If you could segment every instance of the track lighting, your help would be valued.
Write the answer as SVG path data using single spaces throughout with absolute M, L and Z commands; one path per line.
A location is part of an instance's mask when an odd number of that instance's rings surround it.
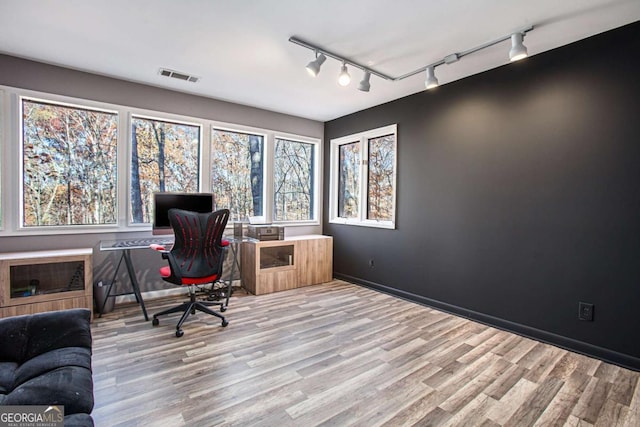
M 465 51 L 453 53 L 446 56 L 442 59 L 410 72 L 396 77 L 388 75 L 349 59 L 316 46 L 292 36 L 288 41 L 316 52 L 316 59 L 307 65 L 307 69 L 312 76 L 317 76 L 320 70 L 321 65 L 325 62 L 326 57 L 330 57 L 342 63 L 341 71 L 338 78 L 338 83 L 342 86 L 346 86 L 350 83 L 351 77 L 347 70 L 347 64 L 364 71 L 364 76 L 358 87 L 359 90 L 366 92 L 370 91 L 370 76 L 374 75 L 382 79 L 393 82 L 403 80 L 412 76 L 426 71 L 425 89 L 429 89 L 439 85 L 438 81 L 435 75 L 435 67 L 442 65 L 451 65 L 459 60 L 463 57 L 507 40 L 511 38 L 512 46 L 509 52 L 509 57 L 512 62 L 523 58 L 527 56 L 527 49 L 523 44 L 523 39 L 526 33 L 534 29 L 533 25 L 516 32 L 488 42 Z
M 431 89 L 436 87 L 440 85 L 435 75 L 435 68 L 434 66 L 430 66 L 426 68 L 426 73 L 425 88 L 427 89 Z
M 316 59 L 308 63 L 306 67 L 307 70 L 311 76 L 315 77 L 319 74 L 321 65 L 326 61 L 326 56 L 323 54 L 316 51 Z
M 509 57 L 511 62 L 513 62 L 524 58 L 528 56 L 527 50 L 523 43 L 523 33 L 515 33 L 511 35 L 512 48 L 509 53 Z
M 369 71 L 365 71 L 364 74 L 362 81 L 360 81 L 358 88 L 358 90 L 365 92 L 369 92 L 370 88 L 370 78 L 371 74 Z
M 340 73 L 338 77 L 338 81 L 339 85 L 344 86 L 350 85 L 349 84 L 351 80 L 350 74 L 348 73 L 346 63 L 343 62 Z

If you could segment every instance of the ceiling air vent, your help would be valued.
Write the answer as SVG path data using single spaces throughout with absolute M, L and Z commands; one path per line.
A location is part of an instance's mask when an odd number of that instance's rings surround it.
M 175 71 L 167 69 L 161 68 L 158 73 L 162 76 L 173 78 L 180 80 L 192 82 L 197 82 L 200 78 L 195 76 L 189 75 L 185 73 Z

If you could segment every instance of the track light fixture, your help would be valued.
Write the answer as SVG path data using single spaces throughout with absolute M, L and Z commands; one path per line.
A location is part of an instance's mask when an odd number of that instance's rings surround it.
M 326 61 L 326 57 L 324 54 L 320 53 L 316 50 L 316 59 L 308 63 L 306 67 L 307 70 L 311 76 L 315 77 L 319 74 L 320 70 L 320 68 L 325 61 Z
M 513 62 L 524 58 L 528 56 L 527 50 L 525 46 L 523 45 L 523 41 L 524 33 L 515 33 L 511 35 L 512 48 L 509 53 L 509 57 L 511 62 Z
M 343 62 L 340 73 L 338 77 L 338 82 L 340 86 L 346 86 L 350 84 L 351 78 L 350 74 L 348 73 L 346 63 Z
M 345 86 L 349 84 L 351 78 L 347 70 L 347 64 L 364 71 L 364 76 L 357 88 L 362 91 L 368 92 L 370 88 L 370 79 L 371 74 L 388 81 L 399 81 L 426 71 L 425 89 L 429 89 L 438 86 L 438 81 L 435 75 L 435 67 L 445 64 L 449 65 L 459 60 L 463 57 L 507 40 L 511 39 L 512 45 L 509 53 L 509 57 L 512 62 L 527 57 L 527 49 L 523 43 L 523 39 L 526 33 L 533 30 L 533 25 L 523 29 L 506 36 L 499 38 L 465 51 L 451 54 L 440 60 L 400 76 L 396 77 L 390 76 L 354 61 L 311 44 L 293 36 L 289 38 L 290 42 L 314 51 L 316 55 L 316 59 L 312 61 L 307 65 L 307 69 L 312 76 L 317 76 L 320 70 L 321 65 L 325 62 L 327 56 L 342 62 L 341 71 L 338 78 L 338 82 L 341 86 Z
M 440 85 L 435 75 L 435 68 L 434 66 L 430 66 L 426 68 L 426 73 L 425 88 L 427 89 L 431 89 L 436 87 Z
M 369 92 L 370 88 L 370 78 L 371 74 L 369 71 L 365 71 L 364 74 L 362 81 L 360 81 L 358 88 L 358 90 L 365 92 Z

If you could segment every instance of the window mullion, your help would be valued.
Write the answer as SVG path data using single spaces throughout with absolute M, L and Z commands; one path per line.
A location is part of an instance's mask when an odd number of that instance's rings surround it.
M 117 140 L 117 171 L 125 171 L 125 177 L 121 172 L 116 175 L 118 195 L 117 199 L 118 203 L 117 208 L 118 226 L 124 227 L 129 224 L 129 213 L 130 207 L 129 200 L 131 200 L 131 169 L 132 155 L 131 151 L 132 141 L 132 134 L 131 130 L 132 114 L 125 111 L 119 111 L 119 130 Z
M 360 140 L 361 161 L 360 172 L 360 190 L 359 194 L 360 202 L 358 207 L 359 213 L 358 217 L 360 222 L 365 222 L 367 218 L 366 211 L 367 213 L 368 191 L 368 163 L 369 159 L 368 154 L 368 140 L 366 136 L 363 136 Z
M 265 138 L 263 172 L 263 213 L 266 223 L 273 223 L 274 214 L 273 212 L 274 206 L 274 176 L 273 178 L 274 166 L 275 136 L 273 133 L 268 133 Z

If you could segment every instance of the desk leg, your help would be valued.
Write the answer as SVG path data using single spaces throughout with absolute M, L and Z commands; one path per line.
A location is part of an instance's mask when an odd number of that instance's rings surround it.
M 123 252 L 123 256 L 125 260 L 125 262 L 134 293 L 137 301 L 140 305 L 145 318 L 145 322 L 149 320 L 148 316 L 141 293 L 140 289 L 139 284 L 136 277 L 135 272 L 131 258 L 129 249 L 125 249 Z
M 234 277 L 236 262 L 237 264 L 237 255 L 236 242 L 232 242 L 230 246 L 233 257 L 233 261 L 231 267 L 228 286 L 227 287 L 226 297 L 226 301 L 224 305 L 225 309 L 228 306 L 229 302 L 230 295 L 232 291 L 232 286 Z

